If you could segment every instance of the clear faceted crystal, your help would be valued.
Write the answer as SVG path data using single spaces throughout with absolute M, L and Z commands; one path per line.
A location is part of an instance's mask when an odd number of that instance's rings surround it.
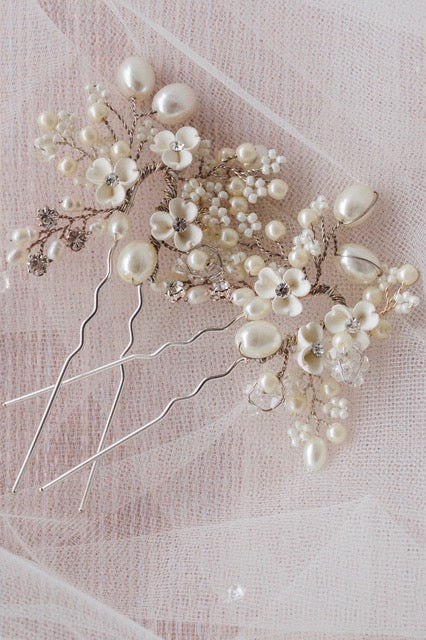
M 331 349 L 328 354 L 330 360 L 332 376 L 338 381 L 356 387 L 361 386 L 365 380 L 365 375 L 369 368 L 369 363 L 368 358 L 358 347 L 354 346 L 347 351 L 341 353 L 335 349 Z
M 248 397 L 249 403 L 253 405 L 258 409 L 265 412 L 269 412 L 279 406 L 283 401 L 283 393 L 282 386 L 279 392 L 274 394 L 270 394 L 263 392 L 257 383 L 251 389 L 248 393 Z

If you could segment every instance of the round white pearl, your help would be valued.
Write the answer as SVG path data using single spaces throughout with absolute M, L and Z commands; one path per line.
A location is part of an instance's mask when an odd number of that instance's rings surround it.
M 244 267 L 247 273 L 252 276 L 256 276 L 265 265 L 265 262 L 261 256 L 257 255 L 250 255 L 244 262 Z
M 108 109 L 106 105 L 102 102 L 97 102 L 90 105 L 87 110 L 88 116 L 92 122 L 99 123 L 106 119 L 108 115 Z
M 389 321 L 381 317 L 378 324 L 371 332 L 371 334 L 374 338 L 382 340 L 387 339 L 391 336 L 392 327 Z
M 122 212 L 116 212 L 108 219 L 108 232 L 114 237 L 120 240 L 127 234 L 129 227 L 129 220 L 127 215 Z
M 255 294 L 253 290 L 248 287 L 242 287 L 237 289 L 232 293 L 231 298 L 231 302 L 236 306 L 243 307 L 250 299 L 254 298 Z
M 229 207 L 230 213 L 235 215 L 240 212 L 244 212 L 244 213 L 248 211 L 248 203 L 247 199 L 241 196 L 233 196 L 229 201 Z
M 398 269 L 397 274 L 397 279 L 402 285 L 409 286 L 413 284 L 417 281 L 419 277 L 419 273 L 417 269 L 413 265 L 409 264 L 405 264 Z
M 257 384 L 264 393 L 271 394 L 278 394 L 281 390 L 281 384 L 277 376 L 271 371 L 263 371 L 259 376 Z
M 7 253 L 6 260 L 8 264 L 12 266 L 20 263 L 25 262 L 28 257 L 28 249 L 24 247 L 20 246 L 15 246 Z
M 286 228 L 283 222 L 274 219 L 267 223 L 265 227 L 265 234 L 270 240 L 274 241 L 278 241 L 282 239 L 286 234 Z
M 39 239 L 39 234 L 38 230 L 35 227 L 27 226 L 26 227 L 20 228 L 15 229 L 10 235 L 10 239 L 12 243 L 16 246 L 24 247 L 28 247 Z
M 52 260 L 52 261 L 61 259 L 64 253 L 66 247 L 63 241 L 59 239 L 54 239 L 48 246 L 47 251 L 47 255 L 48 259 Z
M 354 225 L 367 217 L 366 210 L 370 214 L 374 208 L 373 203 L 375 203 L 377 197 L 375 192 L 369 186 L 361 184 L 352 184 L 341 193 L 336 199 L 334 206 L 334 215 L 337 220 L 342 222 L 346 225 Z
M 186 121 L 195 112 L 197 105 L 197 100 L 196 95 L 192 88 L 185 84 L 175 83 L 166 86 L 159 90 L 155 95 L 152 102 L 152 110 L 156 112 L 156 118 L 162 123 L 168 125 L 175 125 Z
M 333 335 L 332 342 L 333 347 L 338 351 L 343 352 L 349 349 L 352 345 L 353 340 L 350 334 L 346 332 L 340 332 Z
M 305 410 L 307 405 L 306 397 L 299 393 L 293 392 L 288 395 L 285 402 L 285 406 L 288 411 L 293 415 L 298 415 L 302 414 Z
M 221 234 L 221 243 L 226 247 L 231 248 L 235 247 L 238 243 L 239 237 L 237 231 L 233 229 L 229 228 L 224 228 Z
M 327 458 L 327 449 L 323 438 L 316 436 L 309 439 L 306 443 L 304 447 L 303 457 L 306 468 L 311 471 L 317 471 L 323 467 Z
M 204 285 L 200 285 L 192 287 L 188 290 L 187 297 L 189 303 L 194 304 L 200 304 L 208 302 L 210 299 L 210 292 L 208 287 Z
M 288 184 L 284 180 L 276 178 L 278 179 L 272 179 L 267 188 L 269 193 L 270 197 L 276 200 L 282 200 L 286 195 L 288 191 Z
M 377 307 L 380 303 L 382 299 L 382 294 L 381 290 L 377 287 L 373 286 L 370 286 L 363 290 L 362 298 L 366 301 L 371 303 Z
M 80 206 L 80 201 L 76 198 L 72 196 L 66 196 L 62 199 L 61 204 L 61 206 L 64 210 L 71 211 L 78 209 Z
M 304 268 L 308 264 L 309 260 L 309 255 L 308 251 L 300 247 L 291 250 L 288 256 L 288 259 L 291 266 L 300 269 Z
M 244 164 L 248 164 L 254 162 L 257 156 L 256 149 L 252 143 L 241 143 L 236 149 L 236 154 L 239 161 Z
M 132 241 L 123 248 L 118 257 L 117 262 L 117 269 L 121 278 L 127 282 L 137 285 L 147 280 L 152 275 L 157 263 L 157 253 L 155 249 L 150 243 L 142 241 Z
M 336 258 L 339 265 L 344 275 L 349 279 L 360 284 L 370 284 L 381 274 L 380 264 L 377 256 L 368 249 L 362 245 L 352 243 L 343 245 L 339 250 L 339 254 Z
M 272 324 L 263 320 L 249 322 L 238 329 L 235 338 L 235 342 L 242 355 L 251 358 L 260 359 L 271 356 L 277 352 L 281 346 L 282 342 L 282 338 L 276 327 Z
M 58 118 L 57 114 L 52 112 L 45 111 L 40 113 L 37 119 L 37 123 L 41 130 L 45 133 L 47 133 L 54 130 L 58 122 Z
M 104 219 L 100 218 L 95 218 L 97 219 L 93 219 L 88 223 L 87 228 L 88 232 L 94 235 L 95 236 L 99 236 L 106 232 L 108 226 L 106 221 Z
M 97 143 L 99 139 L 99 135 L 98 130 L 93 126 L 89 125 L 80 130 L 79 134 L 81 142 L 89 146 L 93 146 Z
M 237 177 L 233 177 L 227 184 L 226 186 L 226 190 L 229 195 L 234 196 L 241 196 L 243 193 L 245 186 L 245 184 L 241 178 Z
M 271 301 L 257 297 L 253 297 L 245 303 L 243 307 L 243 311 L 248 320 L 261 320 L 268 316 L 271 312 Z
M 216 155 L 216 158 L 219 163 L 224 162 L 228 160 L 232 157 L 235 156 L 235 150 L 229 147 L 226 147 L 219 150 Z
M 326 432 L 327 439 L 334 444 L 341 444 L 346 440 L 347 436 L 347 429 L 345 425 L 341 423 L 336 422 L 331 424 L 328 428 Z
M 127 142 L 123 141 L 124 140 L 119 140 L 112 145 L 110 151 L 110 156 L 113 161 L 117 161 L 122 158 L 129 157 L 131 152 L 130 148 Z
M 309 228 L 313 226 L 318 224 L 320 220 L 320 214 L 316 211 L 312 209 L 306 208 L 300 211 L 298 215 L 298 219 L 299 225 L 303 228 Z
M 74 158 L 68 157 L 64 157 L 59 161 L 58 165 L 58 169 L 64 176 L 69 177 L 73 176 L 76 172 L 78 168 L 78 162 Z
M 206 268 L 208 261 L 208 256 L 204 250 L 200 249 L 193 249 L 188 255 L 187 259 L 187 263 L 190 268 L 195 271 L 201 271 Z
M 338 381 L 331 377 L 328 377 L 323 379 L 321 386 L 322 391 L 326 397 L 330 398 L 334 397 L 338 395 L 340 390 L 340 385 Z
M 154 71 L 150 63 L 145 59 L 139 56 L 132 56 L 125 59 L 120 65 L 117 70 L 116 78 L 118 87 L 123 96 L 130 98 L 135 98 L 138 100 L 144 100 L 152 93 L 155 83 L 155 76 Z

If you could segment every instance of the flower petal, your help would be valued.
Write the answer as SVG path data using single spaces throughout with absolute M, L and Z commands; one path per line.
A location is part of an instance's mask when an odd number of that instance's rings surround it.
M 333 306 L 331 310 L 325 315 L 324 322 L 327 329 L 332 333 L 338 333 L 346 330 L 346 323 L 352 318 L 352 314 L 351 310 L 347 307 L 343 305 L 338 304 Z
M 98 203 L 104 206 L 116 207 L 123 203 L 126 195 L 126 191 L 122 185 L 118 185 L 114 187 L 109 185 L 104 182 L 104 183 L 99 186 L 96 192 L 96 199 Z
M 152 215 L 150 219 L 151 231 L 152 236 L 156 239 L 160 241 L 166 240 L 172 236 L 174 232 L 173 227 L 173 220 L 169 213 L 161 211 L 157 211 Z
M 165 165 L 177 171 L 181 171 L 190 165 L 192 161 L 192 154 L 189 150 L 175 151 L 167 149 L 162 152 L 162 160 Z
M 176 140 L 181 143 L 184 144 L 184 148 L 189 151 L 195 150 L 199 145 L 200 141 L 200 137 L 197 130 L 193 127 L 189 126 L 186 126 L 179 129 L 176 133 Z
M 86 174 L 86 179 L 91 183 L 99 185 L 105 182 L 105 177 L 109 174 L 113 172 L 112 164 L 105 158 L 99 158 L 94 160 L 91 166 L 87 169 Z
M 324 333 L 322 328 L 320 324 L 316 322 L 311 322 L 299 328 L 298 333 L 298 344 L 304 345 L 313 344 L 317 342 L 322 342 Z
M 170 144 L 175 141 L 175 135 L 170 131 L 166 130 L 162 131 L 155 135 L 153 144 L 150 147 L 151 151 L 156 152 L 154 153 L 162 154 L 165 150 L 170 148 Z
M 169 205 L 169 209 L 170 213 L 173 218 L 182 218 L 188 222 L 193 222 L 196 218 L 198 214 L 198 208 L 196 204 L 191 201 L 185 202 L 185 200 L 181 198 L 175 198 L 170 201 Z
M 174 242 L 176 247 L 180 250 L 186 252 L 190 251 L 194 247 L 201 243 L 203 237 L 203 233 L 201 229 L 196 225 L 190 224 L 184 232 L 180 233 L 176 232 L 174 236 Z
M 358 302 L 353 309 L 353 316 L 360 322 L 360 326 L 362 330 L 367 331 L 374 329 L 377 325 L 379 321 L 379 316 L 376 312 L 375 306 L 371 303 L 361 300 L 363 301 Z
M 356 332 L 358 333 L 352 335 L 353 341 L 354 344 L 362 351 L 366 350 L 369 345 L 370 342 L 368 334 L 364 331 L 361 330 L 361 331 Z
M 302 280 L 300 280 L 296 286 L 291 286 L 286 280 L 287 284 L 289 284 L 292 294 L 298 297 L 302 297 L 307 295 L 311 289 L 311 285 L 309 281 L 304 277 Z
M 296 353 L 296 360 L 299 366 L 305 371 L 314 375 L 318 375 L 321 374 L 324 365 L 322 357 L 317 357 L 313 354 L 312 349 L 310 344 Z
M 301 303 L 298 298 L 290 294 L 285 298 L 279 297 L 275 297 L 272 302 L 272 308 L 275 313 L 279 315 L 288 315 L 292 317 L 299 315 L 302 311 L 303 308 Z
M 258 278 L 255 284 L 254 283 L 254 288 L 258 296 L 262 298 L 271 299 L 276 296 L 275 290 L 277 285 L 281 283 L 281 279 L 278 275 L 272 268 L 268 267 L 264 267 L 259 271 Z
M 114 173 L 116 173 L 120 181 L 120 185 L 127 189 L 135 184 L 139 176 L 139 171 L 138 171 L 136 162 L 130 158 L 120 158 L 114 168 Z

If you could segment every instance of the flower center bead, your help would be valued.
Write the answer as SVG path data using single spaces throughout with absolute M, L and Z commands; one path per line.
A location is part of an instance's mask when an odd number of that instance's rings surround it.
M 348 333 L 355 333 L 359 332 L 361 327 L 360 324 L 359 320 L 356 320 L 358 319 L 352 317 L 346 322 L 345 327 Z
M 179 217 L 175 219 L 173 224 L 173 228 L 176 232 L 181 233 L 185 231 L 187 227 L 187 221 L 183 218 L 179 218 Z
M 105 183 L 110 186 L 113 187 L 118 186 L 120 181 L 118 175 L 114 173 L 109 173 L 105 178 Z
M 320 356 L 321 358 L 324 353 L 324 348 L 323 344 L 319 342 L 315 342 L 312 346 L 312 351 L 315 357 L 319 358 Z
M 184 149 L 184 144 L 175 140 L 176 141 L 171 142 L 169 146 L 169 147 L 172 151 L 179 152 L 183 151 Z
M 277 297 L 286 298 L 289 296 L 290 292 L 290 288 L 288 284 L 284 282 L 278 285 L 275 290 L 275 293 Z

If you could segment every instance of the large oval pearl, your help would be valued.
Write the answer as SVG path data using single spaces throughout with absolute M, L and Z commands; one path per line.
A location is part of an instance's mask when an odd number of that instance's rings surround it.
M 197 100 L 196 95 L 192 88 L 185 84 L 177 83 L 166 85 L 155 94 L 152 103 L 152 108 L 156 113 L 156 117 L 162 124 L 173 125 L 181 123 L 188 119 L 194 112 L 197 106 Z
M 327 458 L 327 450 L 325 442 L 321 437 L 316 436 L 309 439 L 304 446 L 303 456 L 305 465 L 308 470 L 317 471 L 323 467 Z
M 157 263 L 157 253 L 154 247 L 150 243 L 142 241 L 132 241 L 123 248 L 118 257 L 117 264 L 117 269 L 121 278 L 127 282 L 137 285 L 147 280 L 152 274 Z
M 256 296 L 252 298 L 244 304 L 243 309 L 244 313 L 248 320 L 261 320 L 268 316 L 271 312 L 271 304 L 270 300 L 260 298 Z
M 235 338 L 236 344 L 242 355 L 251 358 L 260 359 L 271 356 L 277 352 L 281 346 L 282 342 L 282 338 L 276 327 L 272 324 L 262 319 L 257 321 L 249 322 L 242 326 L 237 332 Z
M 350 225 L 354 226 L 356 223 L 366 219 L 367 215 L 371 213 L 377 200 L 377 193 L 372 190 L 369 186 L 361 184 L 352 184 L 341 193 L 336 199 L 334 205 L 334 215 L 336 219 L 342 222 L 346 225 Z
M 362 284 L 369 284 L 376 280 L 382 271 L 380 267 L 379 258 L 368 249 L 362 245 L 356 244 L 345 244 L 339 250 L 337 257 L 338 263 L 343 273 L 352 281 Z
M 12 243 L 16 246 L 24 247 L 28 247 L 39 239 L 39 234 L 38 230 L 35 227 L 27 226 L 21 228 L 15 229 L 10 235 L 10 239 Z
M 145 59 L 139 56 L 132 56 L 125 59 L 120 65 L 117 70 L 117 84 L 120 91 L 126 98 L 135 98 L 138 100 L 144 100 L 152 93 L 155 83 L 155 76 L 154 71 L 150 63 Z

